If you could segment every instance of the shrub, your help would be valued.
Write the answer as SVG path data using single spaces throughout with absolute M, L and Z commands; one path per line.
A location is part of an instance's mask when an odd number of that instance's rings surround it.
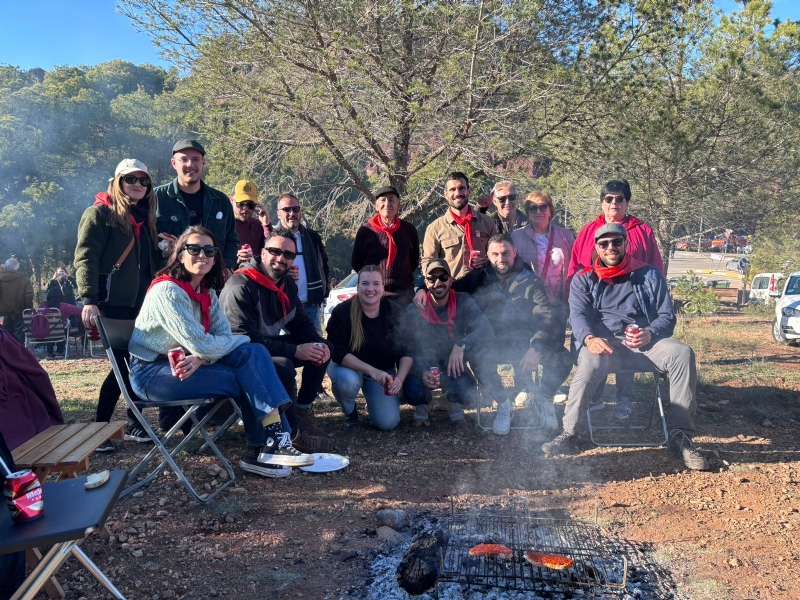
M 703 281 L 701 277 L 692 271 L 688 271 L 686 274 L 679 277 L 677 285 L 674 290 L 674 297 L 679 300 L 679 310 L 687 314 L 702 316 L 707 316 L 712 315 L 720 310 L 720 299 L 710 290 L 703 288 Z

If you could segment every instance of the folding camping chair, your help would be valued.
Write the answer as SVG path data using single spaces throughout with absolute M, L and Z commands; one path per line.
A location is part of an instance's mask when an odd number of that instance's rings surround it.
M 25 330 L 25 340 L 24 345 L 30 349 L 36 345 L 53 343 L 54 344 L 63 342 L 65 347 L 64 355 L 64 359 L 68 359 L 69 347 L 69 343 L 68 332 L 69 322 L 65 325 L 62 320 L 62 316 L 60 310 L 53 308 L 41 308 L 39 309 L 25 309 L 23 312 L 23 318 Z M 34 337 L 31 331 L 31 324 L 33 317 L 38 314 L 42 314 L 48 319 L 49 330 L 47 336 L 43 337 Z
M 656 370 L 650 371 L 624 370 L 620 369 L 615 373 L 650 373 L 653 378 L 652 396 L 649 405 L 649 414 L 646 423 L 638 423 L 634 421 L 619 425 L 597 424 L 592 424 L 592 410 L 587 410 L 588 427 L 591 441 L 598 446 L 613 447 L 656 447 L 666 445 L 669 437 L 662 399 L 660 381 L 667 378 L 664 372 Z M 663 440 L 650 442 L 645 441 L 639 442 L 599 442 L 595 439 L 594 432 L 603 430 L 620 431 L 642 431 L 650 429 L 652 425 L 656 407 L 659 411 L 661 427 L 664 435 Z
M 235 481 L 235 472 L 216 445 L 217 434 L 213 437 L 206 431 L 206 424 L 223 404 L 230 402 L 234 408 L 234 413 L 218 431 L 223 430 L 233 422 L 233 416 L 240 417 L 239 408 L 233 399 L 214 397 L 183 400 L 157 400 L 149 397 L 140 402 L 134 403 L 124 383 L 122 368 L 128 370 L 128 364 L 119 365 L 113 353 L 112 349 L 127 349 L 134 326 L 134 320 L 120 320 L 105 318 L 98 316 L 95 320 L 102 342 L 127 405 L 154 443 L 153 448 L 131 472 L 128 478 L 128 487 L 121 493 L 124 496 L 144 486 L 154 479 L 166 466 L 170 467 L 195 500 L 202 503 L 208 502 Z M 175 458 L 191 439 L 198 435 L 205 441 L 203 447 L 208 447 L 219 460 L 229 476 L 228 480 L 207 496 L 201 496 L 192 485 L 177 464 Z M 179 407 L 186 411 L 172 428 L 161 437 L 152 428 L 142 413 L 142 408 Z M 177 431 L 181 430 L 183 424 L 191 420 L 193 425 L 191 431 L 171 450 L 165 446 Z M 141 480 L 136 481 L 137 477 L 146 470 L 149 464 L 159 453 L 164 457 L 161 463 Z M 202 407 L 209 407 L 208 412 L 200 419 L 196 413 Z

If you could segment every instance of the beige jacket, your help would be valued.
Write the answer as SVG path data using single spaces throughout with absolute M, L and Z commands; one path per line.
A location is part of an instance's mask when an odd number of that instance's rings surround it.
M 431 223 L 426 230 L 423 243 L 423 256 L 421 261 L 423 273 L 426 265 L 431 259 L 438 258 L 444 259 L 450 267 L 452 276 L 457 279 L 467 274 L 471 269 L 464 264 L 465 253 L 468 249 L 464 239 L 464 231 L 462 227 L 456 224 L 449 209 L 446 213 Z M 472 229 L 472 241 L 474 250 L 480 251 L 485 258 L 489 239 L 498 232 L 493 218 L 478 212 L 473 206 Z

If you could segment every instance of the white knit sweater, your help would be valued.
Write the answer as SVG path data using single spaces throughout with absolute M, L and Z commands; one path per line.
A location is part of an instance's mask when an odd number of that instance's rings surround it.
M 129 344 L 130 354 L 147 361 L 153 361 L 166 354 L 171 348 L 182 347 L 189 353 L 213 362 L 226 355 L 241 345 L 249 342 L 248 336 L 232 334 L 230 324 L 221 309 L 216 293 L 211 289 L 212 302 L 210 310 L 211 319 L 209 332 L 205 333 L 203 326 L 200 305 L 189 298 L 188 294 L 173 282 L 166 281 L 156 284 L 146 295 L 143 305 L 135 323 L 135 328 Z

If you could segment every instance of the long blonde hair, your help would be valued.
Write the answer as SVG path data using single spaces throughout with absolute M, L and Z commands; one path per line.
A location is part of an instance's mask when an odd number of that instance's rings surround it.
M 357 294 L 351 305 L 350 312 L 351 322 L 350 351 L 354 353 L 359 352 L 365 341 L 361 319 L 363 315 L 363 309 L 361 305 L 360 299 Z M 357 283 L 357 290 L 361 279 L 361 275 L 365 273 L 377 273 L 381 275 L 381 281 L 383 284 L 383 275 L 379 266 L 373 265 L 366 265 L 358 272 Z
M 132 226 L 128 217 L 129 207 L 138 203 L 123 192 L 121 180 L 126 175 L 118 175 L 109 182 L 107 193 L 111 200 L 111 225 L 123 231 L 127 235 L 132 234 Z M 156 200 L 151 179 L 145 198 L 148 203 L 148 211 L 147 226 L 150 232 L 151 243 L 157 243 L 156 226 Z

